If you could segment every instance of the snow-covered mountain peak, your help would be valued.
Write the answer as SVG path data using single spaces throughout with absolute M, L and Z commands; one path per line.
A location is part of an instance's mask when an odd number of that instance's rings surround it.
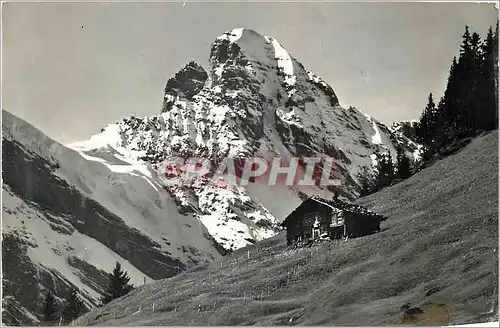
M 338 105 L 338 100 L 332 88 L 322 79 L 310 71 L 305 69 L 303 65 L 294 58 L 290 54 L 278 40 L 270 36 L 264 36 L 251 29 L 241 28 L 236 28 L 225 33 L 214 41 L 211 46 L 210 67 L 211 86 L 227 85 L 231 88 L 232 83 L 224 83 L 225 78 L 234 80 L 240 78 L 244 75 L 249 79 L 253 78 L 260 82 L 262 87 L 259 91 L 265 95 L 269 95 L 276 91 L 275 84 L 278 80 L 290 98 L 299 89 L 301 85 L 314 84 L 320 87 L 330 98 L 333 106 Z M 238 82 L 234 86 L 239 87 Z
M 241 28 L 237 28 L 227 32 L 215 39 L 211 46 L 209 62 L 210 68 L 210 85 L 212 88 L 218 86 L 223 88 L 236 89 L 241 85 L 235 80 L 242 79 L 249 80 L 256 76 L 255 69 L 262 68 L 266 70 L 274 66 L 274 59 L 271 47 L 263 36 L 253 30 Z
M 237 28 L 227 31 L 222 35 L 218 37 L 217 36 L 217 40 L 227 40 L 230 42 L 234 42 L 238 41 L 241 37 L 245 28 Z

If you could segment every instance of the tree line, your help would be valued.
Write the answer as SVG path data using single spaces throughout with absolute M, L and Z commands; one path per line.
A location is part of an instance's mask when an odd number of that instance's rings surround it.
M 415 137 L 417 142 L 422 145 L 422 153 L 419 162 L 426 163 L 437 157 L 449 155 L 464 145 L 466 140 L 483 132 L 498 129 L 498 21 L 495 30 L 490 26 L 484 41 L 477 32 L 470 33 L 468 25 L 465 27 L 458 59 L 454 56 L 450 69 L 446 88 L 444 94 L 436 105 L 433 94 L 429 94 L 426 105 L 415 127 Z M 414 173 L 419 163 L 413 162 L 405 154 L 401 147 L 397 147 L 397 161 L 393 162 L 390 152 L 375 154 L 376 165 L 373 171 L 366 168 L 359 172 L 358 179 L 361 185 L 360 196 L 368 195 L 390 185 L 396 180 L 406 179 Z
M 414 164 L 401 147 L 396 147 L 397 155 L 395 163 L 393 160 L 390 151 L 383 153 L 379 152 L 375 153 L 374 163 L 376 162 L 373 169 L 364 168 L 359 172 L 358 177 L 361 187 L 360 196 L 365 196 L 373 193 L 391 185 L 394 181 L 409 178 L 413 173 Z
M 471 34 L 468 26 L 465 27 L 458 59 L 454 57 L 452 61 L 444 94 L 436 105 L 433 94 L 429 94 L 426 106 L 422 113 L 416 129 L 417 141 L 423 145 L 423 160 L 427 161 L 438 155 L 447 155 L 460 146 L 460 140 L 475 136 L 484 131 L 490 131 L 498 128 L 498 21 L 494 32 L 491 25 L 484 41 L 476 31 Z
M 42 318 L 43 323 L 47 325 L 68 325 L 88 310 L 84 303 L 78 295 L 78 290 L 75 288 L 71 288 L 69 292 L 64 298 L 61 305 L 54 295 L 50 290 L 46 293 L 43 301 Z M 111 274 L 109 274 L 109 281 L 104 294 L 101 299 L 101 305 L 106 304 L 117 298 L 125 295 L 134 289 L 133 285 L 129 284 L 130 278 L 125 270 L 122 269 L 120 264 L 117 261 L 115 267 Z

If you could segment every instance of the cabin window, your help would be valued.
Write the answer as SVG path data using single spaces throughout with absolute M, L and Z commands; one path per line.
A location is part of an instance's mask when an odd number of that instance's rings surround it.
M 338 214 L 337 212 L 333 212 L 331 218 L 331 222 L 332 226 L 337 226 L 338 224 Z
M 344 224 L 344 219 L 342 213 L 343 212 L 332 212 L 331 218 L 331 222 L 330 227 L 336 227 L 340 226 Z

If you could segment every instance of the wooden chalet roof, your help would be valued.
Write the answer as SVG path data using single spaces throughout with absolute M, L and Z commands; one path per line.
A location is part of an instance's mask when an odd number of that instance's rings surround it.
M 349 203 L 338 199 L 334 200 L 328 200 L 315 196 L 314 196 L 307 199 L 285 218 L 281 225 L 283 226 L 287 221 L 297 210 L 305 204 L 311 202 L 315 202 L 324 206 L 327 206 L 337 211 L 342 211 L 362 215 L 368 217 L 366 218 L 378 219 L 382 221 L 386 220 L 386 217 L 378 214 L 362 206 Z

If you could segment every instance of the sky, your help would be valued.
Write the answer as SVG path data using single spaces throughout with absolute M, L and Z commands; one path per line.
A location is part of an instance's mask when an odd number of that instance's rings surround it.
M 389 125 L 398 120 L 417 119 L 425 106 L 429 92 L 434 92 L 436 100 L 443 94 L 452 57 L 458 55 L 465 24 L 484 37 L 489 26 L 496 23 L 498 13 L 493 4 L 461 3 L 402 3 L 378 2 L 374 3 L 304 2 L 285 3 L 273 2 L 182 2 L 119 3 L 48 3 L 2 3 L 2 108 L 26 120 L 51 137 L 63 143 L 85 140 L 105 126 L 129 115 L 146 116 L 160 114 L 165 82 L 190 60 L 195 60 L 207 69 L 211 43 L 216 37 L 233 28 L 246 27 L 275 38 L 307 68 L 327 81 L 335 91 L 342 106 L 354 106 Z

